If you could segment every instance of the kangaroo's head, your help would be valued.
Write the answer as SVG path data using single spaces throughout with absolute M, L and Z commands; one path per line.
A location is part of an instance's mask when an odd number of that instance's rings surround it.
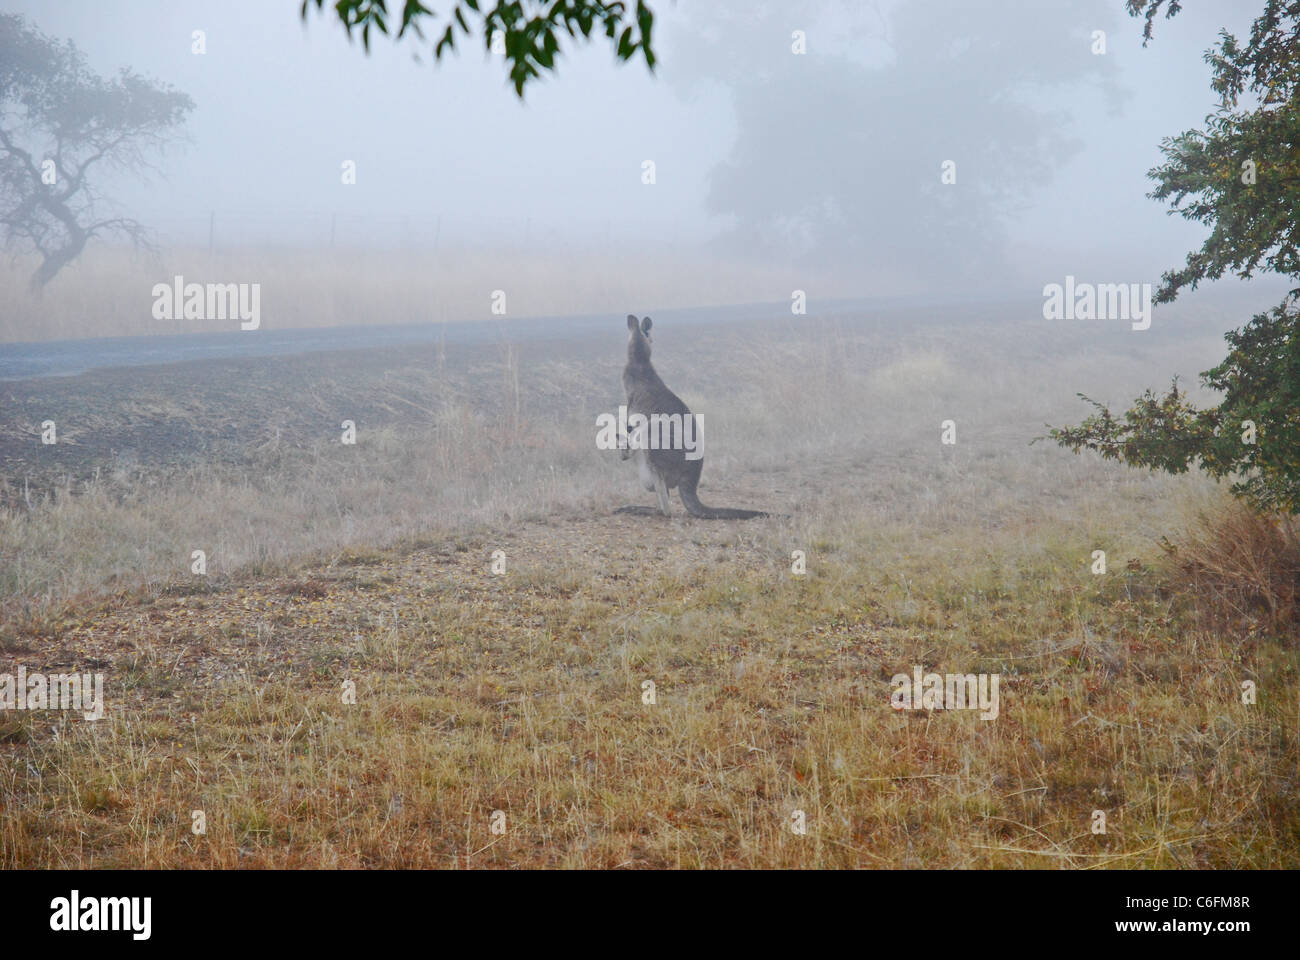
M 649 364 L 651 356 L 651 341 L 650 332 L 652 325 L 651 318 L 647 316 L 639 322 L 634 315 L 628 315 L 627 322 L 629 332 L 628 355 L 628 362 Z

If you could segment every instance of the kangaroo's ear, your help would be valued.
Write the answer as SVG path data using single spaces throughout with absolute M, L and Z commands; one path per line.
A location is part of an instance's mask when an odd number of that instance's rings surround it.
M 648 334 L 652 326 L 651 317 L 647 316 L 641 321 L 641 329 L 644 334 Z
M 628 328 L 634 331 L 638 329 L 638 323 L 637 319 L 634 315 L 630 314 L 627 317 L 627 322 Z

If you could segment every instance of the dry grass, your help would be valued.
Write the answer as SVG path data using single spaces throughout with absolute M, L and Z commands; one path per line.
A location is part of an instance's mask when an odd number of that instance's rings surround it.
M 608 516 L 610 505 L 643 500 L 617 456 L 593 450 L 595 404 L 574 409 L 565 397 L 616 395 L 617 355 L 595 367 L 513 350 L 474 376 L 492 383 L 493 405 L 429 383 L 437 430 L 397 424 L 360 437 L 365 447 L 285 443 L 233 467 L 199 463 L 150 486 L 146 466 L 101 491 L 80 489 L 0 516 L 0 556 L 8 558 L 4 661 L 48 669 L 100 669 L 106 674 L 107 716 L 93 725 L 63 714 L 14 712 L 1 719 L 0 864 L 10 866 L 859 867 L 1296 867 L 1300 852 L 1295 631 L 1266 607 L 1239 604 L 1220 622 L 1201 615 L 1219 602 L 1209 576 L 1240 576 L 1247 557 L 1203 539 L 1192 574 L 1163 558 L 1160 537 L 1178 538 L 1186 504 L 1217 497 L 1211 516 L 1235 517 L 1206 480 L 1143 475 L 1027 442 L 1046 423 L 1079 415 L 1068 389 L 1130 396 L 1175 361 L 1032 335 L 1013 325 L 928 328 L 908 335 L 851 321 L 656 332 L 660 371 L 709 422 L 705 502 L 778 508 L 789 518 L 738 524 Z M 891 710 L 889 677 L 912 668 L 1001 674 L 1001 714 Z M 193 543 L 213 544 L 214 571 L 203 580 L 181 573 Z M 1181 362 L 1200 365 L 1214 341 L 1181 340 Z M 939 445 L 939 420 L 958 420 L 958 446 Z M 1094 549 L 1108 552 L 1108 575 L 1090 573 Z M 791 551 L 807 553 L 807 576 L 791 574 Z M 1256 681 L 1258 704 L 1240 702 L 1244 679 Z M 207 834 L 190 832 L 193 810 L 205 812 Z M 1105 835 L 1090 832 L 1096 809 L 1109 818 Z M 789 829 L 793 811 L 806 815 L 805 836 Z M 495 550 L 507 556 L 505 575 L 490 572 Z M 342 702 L 344 681 L 356 683 L 356 704 Z M 657 703 L 643 703 L 644 682 L 654 681 Z
M 1150 571 L 1097 579 L 1054 535 L 1082 535 L 1041 514 L 993 537 L 918 535 L 916 525 L 860 528 L 854 543 L 815 523 L 804 538 L 782 529 L 700 530 L 682 521 L 656 530 L 656 564 L 632 541 L 632 520 L 559 520 L 393 554 L 357 553 L 213 592 L 132 599 L 72 615 L 13 654 L 45 663 L 110 663 L 110 716 L 96 724 L 16 713 L 5 731 L 6 751 L 23 760 L 4 788 L 3 862 L 12 866 L 849 866 L 1276 867 L 1296 865 L 1294 698 L 1285 694 L 1295 654 L 1272 640 L 1189 632 Z M 917 662 L 934 669 L 1002 673 L 1001 716 L 987 723 L 972 713 L 892 712 L 887 678 Z M 783 555 L 791 541 L 810 548 L 810 575 L 790 577 Z M 1257 706 L 1243 706 L 1236 692 L 1246 676 L 1266 692 Z M 1022 537 L 1049 546 L 1036 556 L 1008 563 Z M 793 810 L 805 811 L 810 832 L 798 837 L 786 827 Z M 505 576 L 490 575 L 490 553 L 501 548 L 509 559 Z M 1110 816 L 1105 837 L 1089 833 L 1095 809 Z M 208 835 L 189 833 L 192 811 L 205 811 Z M 356 682 L 357 704 L 341 703 L 341 684 Z M 495 810 L 505 811 L 507 833 L 491 834 Z M 656 683 L 657 704 L 642 703 L 644 681 Z M 984 549 L 999 561 L 969 562 Z
M 1219 498 L 1188 501 L 1188 516 L 1175 536 L 1163 545 L 1181 575 L 1173 587 L 1192 604 L 1197 621 L 1215 629 L 1236 631 L 1261 621 L 1274 631 L 1294 630 L 1298 618 L 1297 593 L 1300 589 L 1300 546 L 1296 539 L 1292 517 L 1263 516 L 1239 502 L 1226 504 Z
M 33 260 L 0 261 L 0 342 L 74 338 L 224 332 L 239 329 L 235 321 L 154 319 L 152 287 L 181 275 L 189 282 L 260 283 L 261 323 L 264 330 L 363 324 L 413 324 L 501 318 L 491 312 L 494 291 L 505 291 L 506 317 L 555 316 L 604 313 L 625 316 L 628 304 L 655 304 L 658 309 L 789 300 L 792 289 L 812 289 L 822 298 L 851 296 L 857 292 L 829 273 L 776 264 L 729 261 L 695 251 L 648 252 L 643 241 L 591 249 L 544 246 L 376 251 L 341 248 L 304 251 L 282 248 L 236 249 L 171 248 L 157 255 L 111 246 L 96 247 L 67 268 L 37 297 L 28 290 Z

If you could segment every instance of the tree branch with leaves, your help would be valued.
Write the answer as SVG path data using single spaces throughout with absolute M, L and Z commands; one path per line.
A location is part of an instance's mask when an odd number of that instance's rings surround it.
M 1205 54 L 1220 103 L 1203 130 L 1191 130 L 1161 141 L 1165 161 L 1147 174 L 1158 185 L 1148 196 L 1169 205 L 1170 212 L 1211 227 L 1202 248 L 1189 254 L 1183 266 L 1165 273 L 1154 298 L 1157 303 L 1171 302 L 1183 291 L 1229 274 L 1246 280 L 1262 270 L 1298 279 L 1300 271 L 1300 0 L 1267 0 L 1245 46 L 1226 30 L 1220 31 L 1218 45 Z M 1220 365 L 1200 375 L 1205 386 L 1223 394 L 1218 406 L 1198 410 L 1175 385 L 1163 398 L 1148 391 L 1118 418 L 1104 405 L 1091 401 L 1097 412 L 1077 427 L 1052 428 L 1048 436 L 1075 452 L 1087 449 L 1130 465 L 1179 473 L 1196 466 L 1217 478 L 1232 478 L 1232 490 L 1259 509 L 1288 516 L 1300 513 L 1300 291 L 1297 287 L 1275 310 L 1255 315 L 1247 325 L 1226 335 L 1230 353 Z M 1182 9 L 1178 0 L 1127 0 L 1130 15 L 1145 18 L 1144 42 L 1150 42 L 1158 13 L 1171 17 Z
M 457 37 L 469 38 L 479 33 L 486 51 L 492 52 L 494 41 L 499 36 L 511 83 L 521 99 L 527 84 L 555 68 L 562 35 L 589 40 L 594 34 L 611 40 L 618 60 L 629 61 L 639 52 L 652 72 L 656 61 L 652 45 L 654 13 L 643 0 L 630 3 L 583 0 L 502 0 L 489 8 L 477 0 L 459 0 L 444 17 L 433 52 L 436 62 L 456 49 Z M 364 50 L 369 53 L 371 30 L 388 37 L 395 28 L 395 40 L 410 34 L 425 41 L 424 26 L 438 19 L 438 14 L 417 0 L 403 0 L 400 13 L 389 9 L 388 0 L 335 0 L 330 6 L 350 37 L 360 35 Z M 312 5 L 321 11 L 327 0 L 302 0 L 300 15 L 305 20 Z

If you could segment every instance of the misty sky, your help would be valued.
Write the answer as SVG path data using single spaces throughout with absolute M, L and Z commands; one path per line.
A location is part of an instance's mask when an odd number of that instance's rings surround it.
M 162 161 L 166 177 L 147 184 L 117 178 L 107 190 L 123 209 L 179 242 L 206 236 L 208 215 L 246 240 L 319 241 L 321 218 L 335 215 L 357 238 L 412 223 L 418 233 L 442 216 L 442 242 L 523 240 L 802 258 L 861 273 L 863 293 L 903 293 L 946 282 L 1028 289 L 1070 273 L 1102 279 L 1153 281 L 1199 243 L 1203 233 L 1145 197 L 1161 137 L 1199 126 L 1214 104 L 1202 55 L 1222 25 L 1243 34 L 1259 4 L 1195 0 L 1142 48 L 1141 23 L 1123 13 L 1123 0 L 903 0 L 891 3 L 756 3 L 749 0 L 661 0 L 656 5 L 659 67 L 652 77 L 640 61 L 615 66 L 607 44 L 566 48 L 558 74 L 531 85 L 522 104 L 477 42 L 435 67 L 424 42 L 377 39 L 368 58 L 327 15 L 299 18 L 298 0 L 38 0 L 0 0 L 0 11 L 22 13 L 47 34 L 74 40 L 102 73 L 128 65 L 189 93 L 197 103 L 184 143 Z M 940 163 L 957 161 L 958 185 L 939 186 Z M 806 30 L 808 54 L 791 54 L 791 31 Z M 357 162 L 358 184 L 340 184 L 340 163 Z M 642 185 L 640 164 L 650 158 L 657 165 L 657 184 Z M 1094 29 L 1106 30 L 1107 55 L 1089 51 Z M 206 30 L 206 55 L 190 53 L 194 29 Z

